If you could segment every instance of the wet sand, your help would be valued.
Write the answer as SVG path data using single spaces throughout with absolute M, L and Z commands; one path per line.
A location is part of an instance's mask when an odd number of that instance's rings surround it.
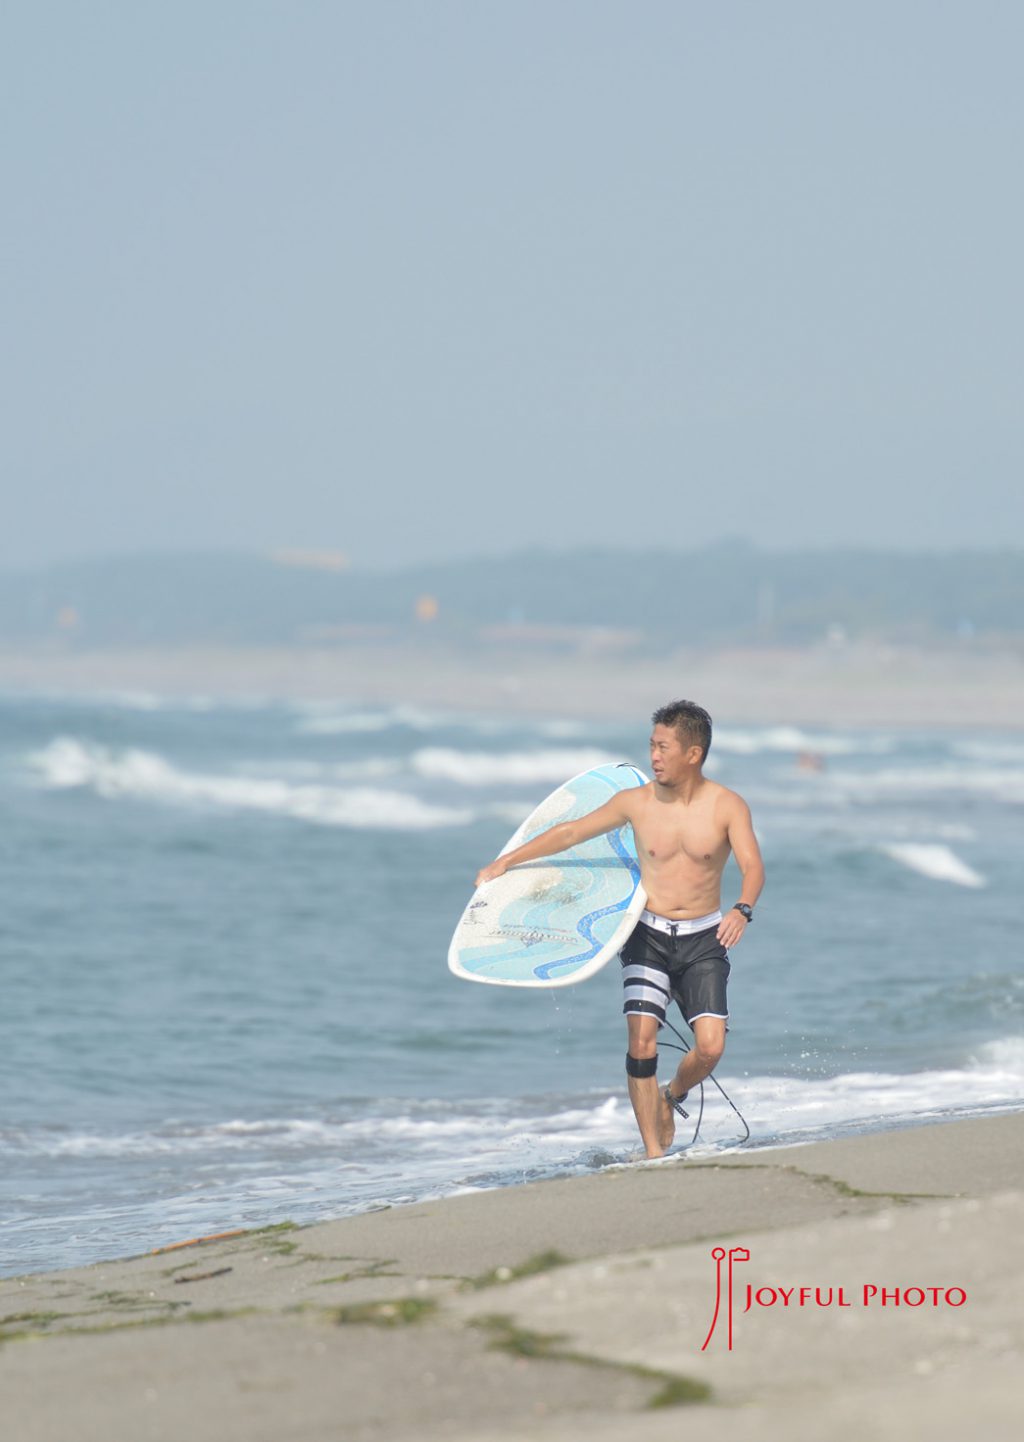
M 732 1439 L 959 1439 L 968 1427 L 1008 1442 L 1024 1425 L 1024 1393 L 1019 1382 L 1024 1342 L 1024 1112 L 701 1160 L 680 1158 L 386 1210 L 303 1228 L 271 1228 L 95 1266 L 0 1282 L 0 1385 L 10 1442 L 110 1442 L 110 1438 L 312 1442 L 316 1439 L 602 1439 L 637 1434 L 657 1442 L 689 1431 Z M 716 1245 L 750 1253 L 734 1260 L 733 1347 L 728 1346 L 726 1295 L 706 1349 L 716 1298 Z

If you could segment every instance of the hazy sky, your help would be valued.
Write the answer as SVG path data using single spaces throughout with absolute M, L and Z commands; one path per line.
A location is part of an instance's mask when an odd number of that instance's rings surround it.
M 4 568 L 130 549 L 336 547 L 371 566 L 544 544 L 693 545 L 738 534 L 772 547 L 874 542 L 900 546 L 1024 545 L 1022 336 L 1024 6 L 1017 0 L 772 0 L 621 0 L 361 0 L 7 0 L 0 23 L 0 150 L 2 154 L 2 470 L 5 493 L 0 562 Z

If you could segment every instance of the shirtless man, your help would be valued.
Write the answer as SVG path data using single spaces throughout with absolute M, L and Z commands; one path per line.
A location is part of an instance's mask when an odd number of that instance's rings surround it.
M 501 875 L 510 867 L 567 850 L 590 838 L 630 824 L 633 829 L 648 906 L 621 953 L 628 1035 L 627 1073 L 629 1094 L 648 1158 L 663 1156 L 675 1136 L 675 1115 L 689 1091 L 711 1073 L 723 1051 L 728 1017 L 726 986 L 730 968 L 727 950 L 743 938 L 764 883 L 764 868 L 747 805 L 738 794 L 703 776 L 702 769 L 711 741 L 711 717 L 693 702 L 678 701 L 658 709 L 652 717 L 651 753 L 652 783 L 617 793 L 609 802 L 579 820 L 560 823 L 479 871 L 477 885 Z M 672 1080 L 660 1092 L 656 1080 L 658 1031 L 673 997 L 694 1034 L 694 1047 L 683 1057 Z M 743 875 L 740 899 L 724 915 L 720 909 L 721 876 L 731 850 Z

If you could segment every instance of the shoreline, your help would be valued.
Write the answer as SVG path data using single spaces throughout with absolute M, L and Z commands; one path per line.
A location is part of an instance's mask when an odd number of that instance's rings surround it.
M 837 1122 L 830 1132 L 821 1127 L 817 1136 L 796 1135 L 796 1140 L 780 1136 L 727 1145 L 709 1152 L 700 1150 L 689 1156 L 684 1145 L 658 1159 L 645 1159 L 638 1134 L 631 1154 L 620 1160 L 603 1161 L 581 1170 L 563 1171 L 554 1168 L 525 1180 L 519 1175 L 466 1189 L 454 1184 L 449 1192 L 425 1187 L 423 1194 L 394 1200 L 376 1199 L 330 1218 L 308 1221 L 281 1214 L 296 1206 L 293 1200 L 276 1209 L 278 1221 L 258 1220 L 227 1229 L 217 1235 L 251 1235 L 283 1228 L 300 1230 L 352 1221 L 379 1211 L 393 1211 L 410 1207 L 441 1204 L 464 1195 L 488 1195 L 498 1192 L 516 1192 L 528 1186 L 570 1182 L 649 1166 L 729 1163 L 736 1158 L 771 1158 L 780 1151 L 788 1152 L 868 1138 L 897 1135 L 930 1127 L 1024 1115 L 1024 1097 L 1017 1105 L 1003 1099 L 983 1109 L 973 1106 L 945 1110 L 941 1113 L 909 1114 Z M 71 1260 L 44 1269 L 0 1272 L 0 1286 L 29 1278 L 45 1278 L 104 1265 L 115 1265 L 183 1245 L 178 1239 L 169 1239 L 142 1253 L 130 1251 L 131 1239 L 126 1238 L 120 1251 L 113 1242 L 109 1253 L 89 1260 Z M 677 1125 L 675 1145 L 689 1123 Z
M 844 648 L 684 650 L 660 659 L 623 651 L 596 653 L 505 646 L 471 651 L 435 644 L 411 644 L 320 647 L 198 647 L 77 651 L 0 649 L 0 693 L 101 696 L 127 692 L 179 700 L 201 697 L 233 701 L 318 701 L 348 704 L 433 706 L 455 711 L 625 719 L 645 714 L 668 698 L 683 694 L 699 699 L 717 720 L 735 724 L 765 724 L 1024 729 L 1024 659 L 1011 649 L 930 651 L 910 647 L 851 645 Z
M 126 1259 L 0 1281 L 0 1372 L 17 1441 L 63 1442 L 73 1407 L 75 1437 L 223 1438 L 305 1442 L 328 1435 L 378 1442 L 412 1435 L 453 1439 L 610 1437 L 634 1419 L 661 1442 L 689 1422 L 728 1426 L 730 1438 L 845 1438 L 925 1436 L 950 1438 L 968 1424 L 1003 1428 L 1022 1419 L 1018 1380 L 1024 1331 L 1017 1299 L 1024 1277 L 1023 1111 L 709 1159 L 674 1159 L 400 1206 L 304 1227 L 282 1225 Z M 750 1254 L 737 1281 L 734 1350 L 718 1330 L 702 1351 L 714 1310 L 716 1239 Z M 917 1303 L 917 1290 L 940 1290 L 938 1302 Z

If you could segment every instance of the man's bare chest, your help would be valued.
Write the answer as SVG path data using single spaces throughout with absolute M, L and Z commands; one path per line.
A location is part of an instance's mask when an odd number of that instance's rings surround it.
M 720 862 L 724 864 L 729 848 L 727 835 L 712 815 L 706 814 L 682 818 L 649 816 L 638 818 L 634 825 L 634 832 L 638 850 L 645 861 L 654 866 L 689 862 L 697 865 L 712 866 Z

